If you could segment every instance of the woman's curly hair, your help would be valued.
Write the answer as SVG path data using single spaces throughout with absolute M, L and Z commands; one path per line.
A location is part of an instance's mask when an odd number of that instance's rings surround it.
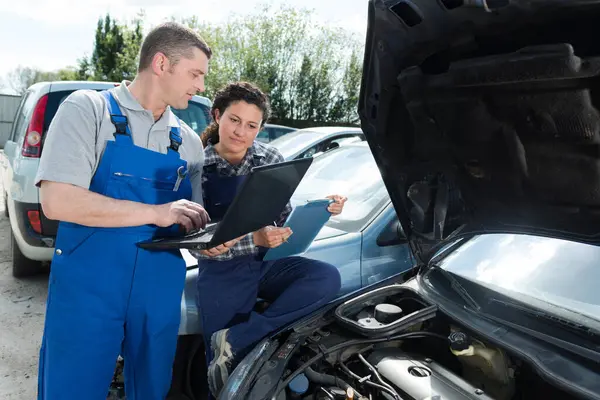
M 241 101 L 257 106 L 263 112 L 262 125 L 264 125 L 269 118 L 271 113 L 270 103 L 268 97 L 255 85 L 251 83 L 242 81 L 230 83 L 216 93 L 210 113 L 213 121 L 210 123 L 200 136 L 205 148 L 209 142 L 213 145 L 219 143 L 219 136 L 218 134 L 219 126 L 216 120 L 216 109 L 222 117 L 226 109 L 233 103 Z

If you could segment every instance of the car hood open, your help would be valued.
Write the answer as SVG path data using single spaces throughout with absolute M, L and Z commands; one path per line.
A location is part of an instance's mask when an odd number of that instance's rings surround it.
M 370 0 L 364 64 L 359 103 L 361 124 L 407 236 L 420 249 L 427 249 L 458 234 L 501 232 L 526 233 L 600 244 L 600 114 L 597 108 L 599 100 L 600 45 L 593 28 L 600 22 L 598 1 L 440 0 Z

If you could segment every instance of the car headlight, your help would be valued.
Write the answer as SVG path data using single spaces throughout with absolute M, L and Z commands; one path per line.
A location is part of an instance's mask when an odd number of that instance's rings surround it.
M 219 400 L 242 400 L 248 393 L 251 383 L 261 367 L 275 351 L 278 346 L 278 341 L 266 338 L 253 348 L 253 350 L 239 363 L 228 379 L 219 397 Z

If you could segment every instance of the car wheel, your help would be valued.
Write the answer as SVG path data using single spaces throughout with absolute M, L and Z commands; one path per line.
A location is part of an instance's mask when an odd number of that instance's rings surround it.
M 200 335 L 194 335 L 192 340 L 190 342 L 184 381 L 184 393 L 190 398 L 194 400 L 206 400 L 208 397 L 208 392 L 207 369 L 203 337 Z
M 12 273 L 14 277 L 18 278 L 22 278 L 32 276 L 37 274 L 41 272 L 42 263 L 38 261 L 28 259 L 22 253 L 19 248 L 12 230 L 11 231 L 11 236 L 12 258 L 13 264 Z

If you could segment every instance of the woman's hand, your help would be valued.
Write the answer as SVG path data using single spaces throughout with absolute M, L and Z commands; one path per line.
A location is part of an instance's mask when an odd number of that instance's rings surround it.
M 342 196 L 338 195 L 331 195 L 326 197 L 326 198 L 334 200 L 334 202 L 328 206 L 328 211 L 334 215 L 337 215 L 341 213 L 343 209 L 344 205 L 347 200 L 347 197 Z
M 283 228 L 272 226 L 267 226 L 253 233 L 254 237 L 254 242 L 256 246 L 271 248 L 277 247 L 287 240 L 291 236 L 292 232 L 290 228 Z
M 220 245 L 213 248 L 208 249 L 200 251 L 200 254 L 210 257 L 215 257 L 219 255 L 223 254 L 229 251 L 231 247 L 232 247 L 244 237 L 246 235 L 244 235 Z

